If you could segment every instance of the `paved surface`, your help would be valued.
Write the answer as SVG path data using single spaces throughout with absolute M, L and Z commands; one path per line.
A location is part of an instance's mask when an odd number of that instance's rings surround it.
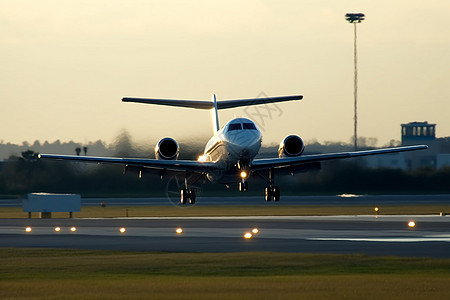
M 284 252 L 325 253 L 363 253 L 371 255 L 396 256 L 450 257 L 450 216 L 365 216 L 288 217 L 268 217 L 143 218 L 105 219 L 0 219 L 0 247 L 39 247 L 144 251 L 199 252 L 271 251 Z M 258 228 L 260 232 L 248 240 L 243 237 L 246 232 L 250 232 L 254 228 Z M 407 226 L 412 219 L 417 223 L 413 229 Z M 183 233 L 177 234 L 175 230 L 183 227 Z M 74 233 L 68 229 L 75 225 L 77 229 Z M 118 232 L 121 227 L 127 228 L 125 233 Z M 33 229 L 30 233 L 24 230 L 29 226 Z M 60 227 L 62 231 L 56 232 L 54 227 Z
M 215 205 L 405 205 L 436 204 L 443 204 L 450 205 L 450 194 L 436 195 L 353 195 L 346 194 L 334 196 L 282 196 L 280 202 L 276 203 L 266 203 L 263 196 L 213 197 L 198 197 L 196 205 L 206 206 Z M 110 206 L 152 206 L 179 205 L 178 195 L 172 194 L 170 196 L 157 198 L 82 198 L 82 206 L 98 206 L 103 202 Z M 0 199 L 0 207 L 22 207 L 22 199 Z

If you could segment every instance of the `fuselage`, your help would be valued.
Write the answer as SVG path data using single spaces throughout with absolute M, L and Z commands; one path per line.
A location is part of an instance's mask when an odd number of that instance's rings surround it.
M 262 135 L 255 123 L 248 119 L 244 118 L 237 118 L 228 122 L 223 128 L 216 132 L 206 145 L 204 153 L 199 157 L 199 161 L 206 162 L 206 161 L 219 163 L 220 171 L 214 173 L 208 174 L 208 179 L 212 181 L 217 181 L 223 183 L 229 183 L 236 182 L 240 180 L 238 171 L 246 171 L 253 160 L 260 150 L 262 139 Z

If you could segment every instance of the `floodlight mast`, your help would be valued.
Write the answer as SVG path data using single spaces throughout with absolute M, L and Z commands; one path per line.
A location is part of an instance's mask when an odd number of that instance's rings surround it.
M 365 19 L 365 15 L 362 13 L 347 13 L 345 16 L 346 20 L 350 23 L 354 23 L 354 149 L 356 152 L 358 147 L 357 142 L 357 81 L 358 77 L 357 68 L 357 35 L 356 24 L 359 23 Z

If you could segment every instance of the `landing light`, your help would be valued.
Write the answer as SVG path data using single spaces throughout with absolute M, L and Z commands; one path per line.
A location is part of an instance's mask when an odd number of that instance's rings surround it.
M 247 176 L 247 172 L 243 171 L 240 173 L 241 178 L 246 178 Z
M 26 227 L 25 230 L 27 232 L 31 232 L 32 230 L 32 228 L 30 227 Z
M 77 228 L 73 226 L 73 227 L 70 228 L 70 231 L 73 232 L 77 231 Z
M 125 233 L 126 232 L 126 228 L 123 227 L 119 229 L 120 233 Z
M 176 231 L 177 234 L 181 234 L 183 231 L 183 229 L 181 228 L 177 228 Z
M 55 227 L 54 230 L 56 232 L 60 232 L 61 230 L 61 228 L 59 227 Z
M 248 232 L 244 234 L 244 238 L 247 239 L 251 239 L 253 235 L 251 234 L 253 233 Z
M 252 228 L 252 233 L 254 234 L 258 234 L 259 233 L 259 229 L 258 228 L 254 228 L 253 230 Z
M 202 155 L 198 157 L 198 162 L 206 162 L 207 158 L 206 156 Z

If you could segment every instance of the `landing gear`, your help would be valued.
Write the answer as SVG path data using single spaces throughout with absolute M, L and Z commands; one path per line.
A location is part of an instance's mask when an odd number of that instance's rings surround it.
M 195 190 L 190 190 L 189 193 L 189 204 L 195 204 L 196 198 Z
M 195 204 L 196 200 L 196 195 L 195 190 L 183 188 L 180 192 L 180 203 L 183 205 L 187 203 L 191 204 Z
M 280 199 L 280 188 L 278 186 L 274 186 L 272 189 L 273 197 L 274 202 L 278 202 Z
M 185 188 L 181 189 L 180 194 L 180 203 L 183 205 L 187 203 L 191 204 L 195 204 L 196 200 L 196 195 L 195 190 L 191 189 L 189 189 L 188 184 L 187 176 L 186 175 L 185 182 Z
M 280 190 L 278 186 L 269 186 L 265 188 L 265 199 L 268 203 L 269 202 L 272 200 L 277 203 L 280 199 Z
M 274 179 L 274 171 L 273 169 L 269 169 L 269 187 L 268 185 L 265 189 L 265 200 L 269 203 L 272 199 L 274 202 L 278 202 L 280 199 L 280 189 L 278 186 L 274 186 L 273 177 Z
M 186 204 L 189 197 L 188 198 L 188 194 L 187 189 L 182 189 L 180 192 L 181 200 L 180 198 L 180 203 L 182 204 Z
M 246 181 L 242 181 L 238 183 L 238 188 L 240 192 L 247 192 L 248 190 L 248 182 Z

